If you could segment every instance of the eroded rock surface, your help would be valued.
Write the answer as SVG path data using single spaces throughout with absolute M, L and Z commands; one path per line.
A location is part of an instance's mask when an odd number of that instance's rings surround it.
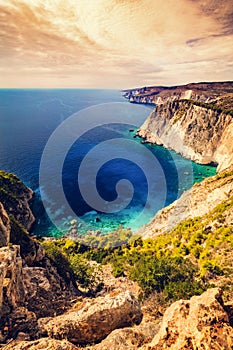
M 20 254 L 20 246 L 12 246 L 10 247 L 4 247 L 0 248 L 0 315 L 8 308 L 9 310 L 23 304 L 25 300 L 25 296 L 22 279 L 22 260 Z
M 139 130 L 138 135 L 142 137 L 148 142 L 155 143 L 174 150 L 187 158 L 202 164 L 214 163 L 219 164 L 218 171 L 224 170 L 232 164 L 232 155 L 233 143 L 232 139 L 233 129 L 233 123 L 231 115 L 220 111 L 206 108 L 187 101 L 175 101 L 156 106 L 155 108 Z
M 50 318 L 40 319 L 39 322 L 41 333 L 50 337 L 57 339 L 67 339 L 73 343 L 84 344 L 95 342 L 103 339 L 115 329 L 131 326 L 134 324 L 140 324 L 142 317 L 142 312 L 139 304 L 133 295 L 129 291 L 115 296 L 98 297 L 85 303 L 84 307 L 76 311 L 75 310 L 54 318 Z
M 61 340 L 63 341 L 47 338 L 43 338 L 38 340 L 32 341 L 17 342 L 17 341 L 10 343 L 4 347 L 4 350 L 78 350 L 78 348 L 74 345 L 66 340 Z
M 145 323 L 143 322 L 138 326 L 132 327 L 128 327 L 123 329 L 119 329 L 115 330 L 108 335 L 106 339 L 104 339 L 101 343 L 94 346 L 89 349 L 96 350 L 136 350 L 144 344 L 148 343 L 152 340 L 154 335 L 159 329 L 159 325 L 153 322 L 149 322 Z
M 164 315 L 160 330 L 155 336 L 150 345 L 143 348 L 144 349 L 158 350 L 167 349 L 175 350 L 196 349 L 209 349 L 214 350 L 220 349 L 231 350 L 233 345 L 233 329 L 230 325 L 228 315 L 223 306 L 221 295 L 222 294 L 221 290 L 216 287 L 205 292 L 200 296 L 195 296 L 188 300 L 180 300 L 172 304 L 166 311 Z
M 8 216 L 1 202 L 0 203 L 0 247 L 6 246 L 9 243 L 10 239 L 10 221 Z

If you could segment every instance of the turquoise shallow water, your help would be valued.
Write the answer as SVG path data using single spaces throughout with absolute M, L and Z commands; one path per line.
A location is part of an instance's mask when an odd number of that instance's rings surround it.
M 135 229 L 148 222 L 158 210 L 169 204 L 176 199 L 195 182 L 199 182 L 204 178 L 215 174 L 216 170 L 214 167 L 199 165 L 183 158 L 179 155 L 162 147 L 148 144 L 141 144 L 141 140 L 135 137 L 135 130 L 140 126 L 134 121 L 137 110 L 142 121 L 149 115 L 150 109 L 140 110 L 139 106 L 132 106 L 122 98 L 118 91 L 108 90 L 82 90 L 76 89 L 60 90 L 45 90 L 0 90 L 0 117 L 1 129 L 0 168 L 15 173 L 29 186 L 36 192 L 34 207 L 38 221 L 34 228 L 34 232 L 47 236 L 55 236 L 68 232 L 66 231 L 84 233 L 88 230 L 99 230 L 106 233 L 115 229 L 121 225 Z M 46 170 L 46 183 L 39 184 L 40 162 L 43 151 L 47 142 L 56 128 L 69 118 L 72 114 L 84 108 L 106 103 L 119 103 L 116 116 L 122 121 L 127 119 L 127 123 L 110 123 L 89 129 L 70 145 L 64 160 L 61 177 L 63 186 L 58 185 L 54 172 L 61 153 L 60 148 L 66 142 L 65 133 L 61 134 L 61 140 L 55 144 L 55 156 L 50 158 Z M 115 108 L 112 104 L 110 112 L 103 104 L 103 108 L 94 110 L 94 117 L 98 120 L 105 116 L 107 120 L 111 120 L 111 111 Z M 84 198 L 86 194 L 93 200 L 95 190 L 105 204 L 104 209 L 99 205 L 93 207 Z M 92 159 L 84 170 L 83 176 L 79 180 L 78 175 L 83 161 L 91 154 Z M 58 196 L 62 188 L 64 198 L 72 212 L 65 207 Z M 82 128 L 87 115 L 78 120 L 78 130 Z M 101 160 L 101 165 L 93 178 L 95 170 L 95 162 Z M 114 208 L 121 210 L 112 212 L 111 205 L 113 201 L 117 202 Z M 74 129 L 69 128 L 68 134 L 72 133 L 76 136 Z M 44 200 L 44 207 L 41 201 L 41 193 Z M 121 184 L 121 179 L 128 180 Z M 119 183 L 121 187 L 117 193 Z

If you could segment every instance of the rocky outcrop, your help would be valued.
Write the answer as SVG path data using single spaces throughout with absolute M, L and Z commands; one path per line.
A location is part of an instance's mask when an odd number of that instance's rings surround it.
M 222 292 L 216 287 L 205 292 L 200 296 L 195 296 L 188 300 L 180 300 L 172 304 L 166 311 L 164 315 L 160 330 L 155 336 L 150 345 L 143 348 L 144 349 L 156 350 L 169 349 L 173 350 L 208 349 L 223 349 L 228 350 L 232 349 L 233 343 L 233 329 L 230 325 L 228 315 L 224 308 L 221 296 Z
M 11 225 L 10 234 L 10 241 L 11 243 L 16 245 L 20 245 L 20 253 L 22 257 L 24 263 L 30 266 L 41 261 L 45 255 L 44 251 L 41 245 L 35 240 L 31 238 L 29 234 L 19 222 L 15 220 L 15 218 L 11 216 L 10 219 L 10 227 Z
M 34 216 L 30 208 L 30 202 L 33 196 L 33 191 L 24 185 L 15 175 L 1 171 L 0 172 L 0 201 L 3 205 L 8 215 L 13 215 L 16 220 L 27 230 L 29 230 L 35 220 Z
M 103 339 L 114 330 L 140 323 L 142 318 L 142 312 L 138 303 L 134 296 L 130 292 L 126 292 L 113 296 L 99 297 L 85 302 L 84 306 L 77 310 L 74 310 L 60 316 L 54 318 L 40 319 L 39 323 L 41 334 L 57 339 L 67 339 L 73 343 L 84 344 L 96 342 Z
M 25 300 L 25 296 L 22 279 L 22 260 L 20 254 L 20 246 L 12 246 L 10 247 L 4 247 L 0 248 L 0 315 L 10 311 L 11 309 L 23 304 Z
M 123 329 L 119 329 L 115 330 L 108 335 L 101 343 L 94 346 L 89 349 L 94 350 L 135 350 L 147 343 L 151 342 L 154 336 L 159 329 L 159 325 L 154 322 L 142 322 L 139 326 L 129 327 Z
M 153 237 L 162 233 L 169 232 L 179 223 L 183 220 L 200 216 L 202 216 L 208 213 L 223 201 L 229 199 L 233 194 L 233 168 L 230 168 L 229 171 L 224 172 L 215 176 L 206 179 L 200 183 L 196 184 L 189 190 L 183 193 L 181 197 L 170 205 L 159 211 L 155 216 L 148 224 L 143 226 L 139 231 L 143 238 Z M 229 213 L 229 218 L 231 218 L 231 213 Z
M 4 335 L 7 335 L 9 340 L 10 339 L 25 340 L 35 339 L 38 331 L 37 320 L 37 315 L 26 308 L 23 305 L 12 310 L 9 316 L 10 317 L 4 317 L 5 319 L 5 323 L 3 329 L 2 339 L 4 339 Z
M 65 281 L 59 274 L 56 268 L 47 257 L 44 257 L 37 266 L 27 266 L 23 267 L 22 272 L 22 277 L 24 289 L 25 297 L 26 304 L 28 309 L 36 313 L 38 318 L 39 317 L 56 316 L 66 311 L 70 304 L 70 299 L 76 296 L 78 292 L 74 287 L 72 283 L 68 284 Z
M 220 109 L 213 109 L 197 105 L 189 101 L 175 101 L 156 106 L 153 111 L 138 131 L 138 135 L 142 137 L 148 142 L 162 145 L 168 149 L 172 149 L 189 159 L 202 164 L 207 164 L 212 163 L 219 164 L 218 171 L 223 170 L 230 166 L 233 162 L 232 149 L 233 151 L 233 123 L 232 116 L 224 112 Z
M 10 239 L 10 221 L 8 216 L 1 202 L 0 205 L 0 247 L 6 246 L 9 243 Z
M 74 345 L 66 340 L 58 340 L 47 338 L 43 338 L 38 340 L 32 341 L 25 341 L 21 342 L 17 341 L 9 343 L 9 345 L 4 346 L 4 350 L 78 350 L 78 348 Z
M 40 244 L 30 236 L 27 230 L 31 225 L 34 220 L 29 204 L 33 192 L 25 186 L 16 176 L 0 171 L 0 198 L 4 205 L 0 202 L 0 343 L 5 341 L 10 338 L 17 338 L 20 333 L 24 333 L 26 338 L 35 339 L 37 331 L 37 319 L 41 317 L 54 316 L 67 310 L 70 305 L 70 300 L 77 295 L 77 291 L 71 281 L 71 276 L 60 275 L 54 262 L 46 256 L 44 250 Z

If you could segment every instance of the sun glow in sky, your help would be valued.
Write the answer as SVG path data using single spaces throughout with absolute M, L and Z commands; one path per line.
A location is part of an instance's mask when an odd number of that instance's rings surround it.
M 210 81 L 233 80 L 233 0 L 225 0 L 89 0 L 0 0 L 0 87 L 80 87 L 123 88 L 147 85 L 169 85 L 200 81 Z

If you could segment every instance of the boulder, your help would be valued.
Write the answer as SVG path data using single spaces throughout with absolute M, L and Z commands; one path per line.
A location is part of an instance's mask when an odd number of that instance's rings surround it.
M 41 338 L 41 339 L 33 341 L 17 341 L 11 342 L 3 348 L 5 349 L 3 350 L 78 350 L 78 348 L 77 347 L 66 340 L 61 340 L 63 341 L 47 338 Z
M 149 343 L 153 338 L 155 333 L 158 331 L 159 325 L 152 322 L 145 322 L 147 323 L 142 322 L 139 326 L 123 328 L 124 329 L 117 329 L 110 333 L 101 343 L 94 346 L 89 349 L 96 350 L 136 350 L 144 344 Z
M 150 345 L 142 348 L 144 349 L 157 350 L 167 349 L 176 350 L 205 349 L 209 349 L 213 350 L 218 349 L 231 350 L 233 346 L 233 329 L 230 325 L 228 315 L 223 306 L 223 302 L 221 297 L 222 293 L 219 288 L 212 288 L 203 293 L 201 296 L 195 296 L 188 300 L 180 300 L 172 304 L 166 311 L 164 315 L 160 330 L 155 336 Z
M 77 291 L 75 291 L 73 286 L 67 285 L 63 278 L 58 274 L 56 267 L 52 265 L 50 260 L 46 257 L 40 262 L 40 266 L 27 266 L 23 267 L 22 272 L 22 277 L 25 295 L 25 299 L 26 303 L 28 309 L 36 313 L 38 317 L 48 317 L 60 314 L 67 310 L 71 298 L 76 295 Z
M 8 216 L 1 202 L 0 203 L 0 247 L 6 246 L 9 242 L 10 238 L 10 221 Z
M 38 331 L 37 322 L 37 318 L 35 313 L 29 311 L 24 307 L 19 307 L 15 309 L 13 309 L 13 310 L 10 314 L 5 317 L 5 323 L 3 329 L 3 334 L 7 339 L 27 340 L 35 339 L 36 335 Z
M 3 305 L 12 308 L 14 308 L 24 303 L 25 298 L 22 280 L 22 259 L 20 255 L 20 246 L 11 246 L 9 247 L 4 247 L 0 248 L 0 315 L 2 312 Z
M 47 335 L 50 337 L 57 339 L 67 339 L 73 343 L 84 344 L 100 341 L 103 339 L 115 329 L 127 327 L 141 322 L 142 318 L 142 313 L 139 303 L 131 293 L 127 291 L 114 296 L 108 295 L 105 297 L 99 297 L 85 302 L 78 310 L 74 310 L 60 316 L 53 318 L 45 318 L 39 320 L 39 326 L 42 335 Z

